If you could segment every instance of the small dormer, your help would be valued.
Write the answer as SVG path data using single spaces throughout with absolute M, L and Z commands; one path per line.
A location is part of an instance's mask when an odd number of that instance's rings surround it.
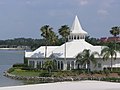
M 76 16 L 72 26 L 71 29 L 70 36 L 69 34 L 68 40 L 70 41 L 74 40 L 78 40 L 83 39 L 84 40 L 87 34 L 87 32 L 82 29 L 81 25 L 77 16 Z

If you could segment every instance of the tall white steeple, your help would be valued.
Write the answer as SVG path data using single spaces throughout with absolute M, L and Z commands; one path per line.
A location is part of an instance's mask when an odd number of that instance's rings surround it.
M 83 39 L 85 39 L 85 37 L 87 34 L 87 32 L 82 29 L 81 25 L 77 16 L 76 16 L 72 26 L 71 29 L 71 31 L 69 37 L 69 41 Z

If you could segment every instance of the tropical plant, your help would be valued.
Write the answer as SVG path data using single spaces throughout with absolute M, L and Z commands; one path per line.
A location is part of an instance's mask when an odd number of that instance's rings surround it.
M 47 46 L 50 40 L 52 29 L 49 25 L 46 25 L 40 28 L 40 29 L 42 33 L 41 32 L 41 36 L 45 39 L 46 44 L 45 45 L 45 59 L 46 61 L 47 51 Z
M 115 49 L 113 44 L 111 42 L 108 46 L 108 47 L 103 48 L 101 51 L 101 55 L 103 56 L 103 60 L 108 60 L 110 57 L 111 63 L 111 72 L 112 70 L 113 60 L 115 60 L 117 56 L 117 51 Z
M 76 57 L 76 63 L 81 66 L 82 69 L 83 64 L 82 57 L 83 59 L 82 53 L 79 53 Z M 79 69 L 79 66 L 78 67 Z
M 57 45 L 58 43 L 58 37 L 55 32 L 51 31 L 50 34 L 50 36 L 49 41 L 51 45 Z
M 59 33 L 65 41 L 64 54 L 64 61 L 66 64 L 66 41 L 70 33 L 70 27 L 69 29 L 68 25 L 65 25 L 61 26 L 61 27 L 58 32 L 59 32 Z M 67 66 L 65 64 L 64 67 L 65 71 L 67 68 Z
M 119 36 L 120 32 L 120 27 L 116 26 L 114 27 L 112 27 L 110 31 L 110 35 L 111 33 L 115 38 L 115 42 L 114 40 L 115 44 L 115 51 L 116 49 L 116 38 L 118 34 Z
M 92 52 L 88 49 L 84 49 L 83 52 L 79 53 L 76 57 L 76 61 L 80 63 L 82 64 L 80 65 L 87 65 L 88 74 L 90 70 L 90 66 L 91 62 L 95 65 L 95 68 L 97 63 L 95 56 L 95 55 L 99 56 L 99 53 L 97 52 Z
M 52 71 L 54 67 L 53 68 L 54 64 L 53 61 L 49 60 L 48 60 L 44 63 L 43 67 L 44 69 L 45 67 L 46 71 L 47 69 L 50 74 L 51 72 Z

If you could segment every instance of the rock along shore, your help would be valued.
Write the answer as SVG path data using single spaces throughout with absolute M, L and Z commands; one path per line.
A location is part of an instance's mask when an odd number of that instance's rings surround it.
M 11 74 L 6 71 L 4 72 L 4 76 L 14 79 L 21 80 L 30 80 L 44 82 L 57 82 L 70 81 L 75 81 L 86 80 L 89 78 L 82 78 L 73 76 L 75 77 L 37 77 L 39 76 L 34 77 L 20 76 L 15 75 Z
M 79 76 L 75 76 L 61 77 L 40 77 L 36 76 L 34 77 L 30 76 L 32 77 L 28 76 L 19 76 L 11 74 L 6 71 L 4 72 L 4 76 L 14 79 L 19 80 L 25 80 L 39 82 L 44 83 L 59 82 L 70 81 L 74 81 L 89 80 L 94 80 L 103 81 L 116 82 L 120 82 L 120 77 L 99 77 L 89 76 L 85 77 L 87 76 L 83 77 Z

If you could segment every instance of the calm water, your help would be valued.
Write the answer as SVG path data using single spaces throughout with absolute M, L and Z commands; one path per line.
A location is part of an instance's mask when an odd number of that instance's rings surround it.
M 23 63 L 24 51 L 20 51 L 10 50 L 0 50 L 0 87 L 7 86 L 8 86 L 23 85 L 24 83 L 24 82 L 19 80 L 15 80 L 8 78 L 2 75 L 5 73 L 2 73 L 13 65 L 13 64 L 18 63 Z

